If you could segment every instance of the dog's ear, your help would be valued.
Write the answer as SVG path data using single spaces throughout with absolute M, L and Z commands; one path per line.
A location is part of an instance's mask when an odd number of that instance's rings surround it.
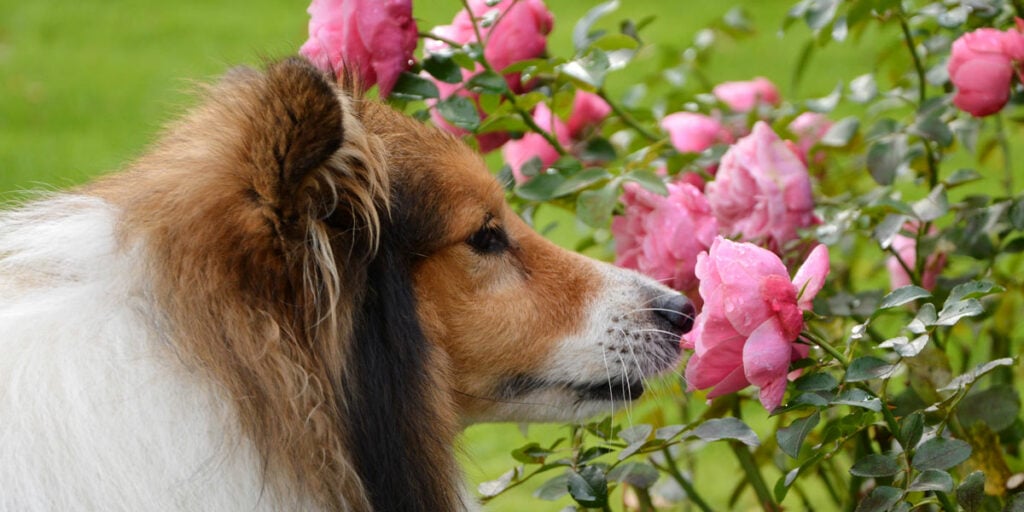
M 380 222 L 380 212 L 387 209 L 388 181 L 379 142 L 365 130 L 359 119 L 360 100 L 303 58 L 294 57 L 269 65 L 264 75 L 244 69 L 232 70 L 222 79 L 228 89 L 244 89 L 256 99 L 247 104 L 243 119 L 247 129 L 242 135 L 239 149 L 251 167 L 252 189 L 260 202 L 273 210 L 281 237 L 308 239 L 310 230 L 330 229 L 347 237 L 345 244 L 350 254 L 371 254 L 376 245 Z

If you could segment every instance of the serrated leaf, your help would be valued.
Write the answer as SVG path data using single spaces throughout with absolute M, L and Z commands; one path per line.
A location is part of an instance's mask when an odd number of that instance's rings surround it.
M 399 76 L 389 96 L 391 98 L 414 101 L 419 100 L 438 98 L 440 94 L 439 90 L 433 82 L 413 73 L 407 72 L 402 72 Z
M 597 20 L 618 9 L 620 4 L 618 0 L 611 0 L 611 1 L 600 4 L 587 11 L 579 20 L 573 28 L 572 39 L 576 52 L 581 53 L 585 51 L 590 44 L 590 33 L 591 29 Z
M 863 500 L 858 505 L 854 512 L 882 512 L 890 510 L 902 497 L 903 494 L 901 490 L 890 486 L 878 486 L 872 490 L 870 494 Z
M 508 85 L 504 78 L 500 75 L 492 71 L 484 71 L 475 75 L 467 82 L 467 86 L 472 90 L 485 93 L 500 94 L 508 90 Z
M 931 297 L 931 293 L 926 289 L 913 285 L 909 285 L 897 289 L 885 296 L 879 305 L 880 310 L 888 309 L 899 306 L 923 298 Z
M 696 428 L 690 434 L 706 441 L 715 441 L 725 439 L 734 439 L 739 441 L 748 446 L 755 447 L 761 443 L 753 430 L 739 419 L 730 417 L 707 420 Z
M 800 450 L 807 435 L 816 427 L 820 420 L 820 412 L 816 411 L 809 416 L 795 420 L 787 427 L 781 428 L 777 431 L 776 436 L 780 449 L 792 458 L 798 458 Z
M 947 326 L 951 326 L 959 322 L 962 318 L 976 316 L 984 313 L 984 308 L 978 300 L 973 298 L 951 302 L 947 300 L 943 308 L 938 314 L 938 318 L 935 325 Z
M 825 134 L 819 142 L 822 145 L 832 147 L 843 147 L 847 146 L 856 134 L 860 123 L 859 119 L 853 116 L 849 116 L 835 123 Z
M 831 374 L 825 373 L 804 374 L 794 382 L 796 389 L 802 391 L 829 391 L 838 387 L 838 381 Z
M 901 469 L 899 464 L 890 456 L 882 454 L 870 454 L 855 461 L 849 471 L 853 476 L 868 477 L 884 477 L 896 475 Z
M 963 479 L 962 483 L 957 487 L 956 494 L 958 504 L 967 512 L 980 512 L 983 510 L 982 505 L 985 494 L 985 474 L 981 471 L 975 471 Z
M 524 199 L 534 201 L 546 201 L 556 197 L 555 192 L 566 180 L 561 174 L 549 174 L 545 173 L 534 176 L 528 181 L 517 187 L 515 191 L 518 196 Z
M 955 466 L 967 460 L 971 453 L 971 447 L 967 442 L 957 439 L 941 438 L 937 437 L 924 442 L 917 448 L 912 460 L 911 465 L 916 469 L 922 471 L 929 469 L 935 469 L 944 470 Z
M 577 207 L 576 212 L 579 219 L 589 226 L 597 228 L 602 228 L 607 227 L 611 220 L 612 213 L 617 203 L 617 198 L 613 187 L 606 187 L 599 190 L 587 190 L 580 193 L 577 199 Z
M 852 388 L 844 391 L 830 403 L 832 404 L 853 406 L 877 412 L 881 411 L 882 405 L 879 399 L 870 395 L 866 392 L 860 389 Z
M 422 62 L 423 68 L 433 77 L 443 82 L 453 84 L 460 83 L 463 79 L 460 66 L 449 56 L 445 56 L 434 54 L 430 54 Z
M 435 107 L 444 119 L 453 125 L 457 127 L 472 131 L 479 127 L 480 123 L 480 116 L 473 102 L 467 98 L 458 95 L 454 95 L 446 99 L 438 102 Z
M 981 280 L 979 281 L 971 281 L 964 283 L 958 285 L 952 289 L 947 299 L 947 302 L 953 301 L 954 302 L 969 298 L 979 298 L 994 293 L 1000 293 L 1005 289 L 989 281 Z
M 914 412 L 903 418 L 900 422 L 897 438 L 905 451 L 913 449 L 920 440 L 923 434 L 924 424 L 924 417 L 922 413 L 918 412 Z
M 564 473 L 548 480 L 539 486 L 533 493 L 533 497 L 546 501 L 555 501 L 568 494 L 568 475 Z
M 612 175 L 606 170 L 602 168 L 587 168 L 571 176 L 561 183 L 552 193 L 552 197 L 560 197 L 571 194 L 589 187 L 594 184 L 606 179 L 611 178 Z
M 608 491 L 606 476 L 600 467 L 591 465 L 585 467 L 578 472 L 571 470 L 567 470 L 567 484 L 568 492 L 575 501 L 584 507 L 599 508 L 607 505 Z
M 894 370 L 894 366 L 885 361 L 872 356 L 865 356 L 853 360 L 847 369 L 845 380 L 847 382 L 859 382 L 888 376 Z
M 913 492 L 918 491 L 950 492 L 953 487 L 953 479 L 946 471 L 930 469 L 922 472 L 911 484 L 908 490 Z
M 607 473 L 607 481 L 626 483 L 635 487 L 644 488 L 650 488 L 659 479 L 660 475 L 657 469 L 648 464 L 641 462 L 629 462 L 618 465 Z
M 668 196 L 668 189 L 663 179 L 650 171 L 639 170 L 641 171 L 634 171 L 623 176 L 623 179 L 629 181 L 637 183 L 647 190 L 663 196 Z

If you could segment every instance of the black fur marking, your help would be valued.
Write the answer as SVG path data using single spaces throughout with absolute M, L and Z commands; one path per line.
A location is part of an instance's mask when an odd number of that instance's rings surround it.
M 423 397 L 430 391 L 427 363 L 430 348 L 418 321 L 411 277 L 412 259 L 406 245 L 395 239 L 394 226 L 385 227 L 380 251 L 369 266 L 367 276 L 367 294 L 357 319 L 348 376 L 343 387 L 348 403 L 338 405 L 351 411 L 348 415 L 351 451 L 375 512 L 435 512 L 465 509 L 459 501 L 457 474 L 444 468 L 455 468 L 449 439 L 436 428 L 441 422 L 439 415 Z

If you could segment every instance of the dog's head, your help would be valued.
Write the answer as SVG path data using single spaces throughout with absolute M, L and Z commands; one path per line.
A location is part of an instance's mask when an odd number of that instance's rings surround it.
M 153 294 L 165 309 L 179 355 L 209 374 L 237 404 L 242 429 L 253 439 L 272 475 L 279 473 L 325 503 L 357 505 L 359 498 L 381 510 L 452 510 L 454 475 L 434 468 L 451 462 L 448 444 L 461 423 L 488 420 L 571 420 L 589 416 L 641 395 L 646 378 L 674 366 L 679 356 L 679 338 L 692 324 L 693 308 L 684 297 L 639 275 L 563 250 L 532 231 L 504 202 L 504 191 L 476 154 L 454 137 L 359 96 L 351 80 L 336 82 L 297 57 L 270 65 L 266 72 L 235 69 L 210 90 L 207 101 L 174 126 L 132 172 L 94 185 L 92 192 L 124 207 L 126 240 L 142 235 L 155 278 Z

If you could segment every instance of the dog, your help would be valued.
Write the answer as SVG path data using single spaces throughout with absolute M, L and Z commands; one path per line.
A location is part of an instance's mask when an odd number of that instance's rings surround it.
M 454 137 L 363 96 L 356 77 L 325 75 L 303 58 L 293 57 L 257 69 L 235 68 L 205 90 L 202 102 L 166 129 L 152 148 L 125 170 L 71 191 L 42 197 L 0 214 L 0 506 L 6 512 L 70 510 L 116 511 L 245 510 L 459 511 L 478 508 L 462 484 L 452 442 L 464 425 L 483 421 L 564 421 L 584 419 L 642 395 L 645 379 L 677 365 L 680 336 L 692 327 L 693 305 L 683 296 L 643 276 L 566 251 L 533 232 L 504 202 L 504 190 L 474 151 Z

